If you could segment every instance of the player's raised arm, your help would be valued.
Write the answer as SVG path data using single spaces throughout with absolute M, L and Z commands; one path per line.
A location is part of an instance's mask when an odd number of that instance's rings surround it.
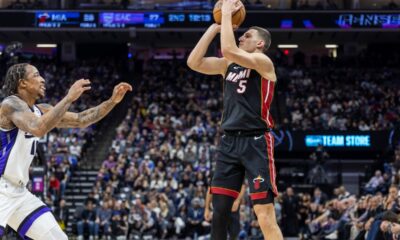
M 71 128 L 69 127 L 78 128 L 84 128 L 100 120 L 106 116 L 119 102 L 121 102 L 127 91 L 132 91 L 132 87 L 129 83 L 122 82 L 115 86 L 111 97 L 97 106 L 78 113 L 66 112 L 63 116 L 61 121 L 57 125 L 58 128 Z M 47 104 L 39 104 L 38 107 L 44 112 L 50 111 L 53 107 Z
M 215 75 L 219 74 L 224 75 L 227 67 L 227 63 L 226 59 L 222 58 L 214 57 L 204 57 L 210 44 L 215 37 L 220 31 L 220 25 L 216 24 L 212 24 L 203 35 L 190 54 L 187 61 L 187 65 L 193 70 L 201 73 L 211 75 Z
M 269 47 L 270 41 L 269 32 L 259 27 L 251 27 L 244 35 L 239 38 L 239 48 L 235 41 L 232 24 L 232 14 L 239 10 L 244 5 L 238 0 L 223 0 L 221 11 L 222 12 L 221 35 L 221 48 L 223 56 L 228 60 L 247 68 L 254 69 L 262 76 L 267 78 L 273 80 L 270 75 L 274 68 L 272 62 L 263 52 Z
M 14 95 L 7 98 L 2 102 L 1 107 L 2 116 L 4 116 L 10 120 L 16 127 L 37 137 L 42 137 L 56 126 L 61 120 L 63 116 L 66 112 L 70 106 L 72 102 L 79 98 L 83 92 L 89 90 L 90 86 L 87 85 L 91 82 L 85 79 L 82 79 L 77 81 L 73 84 L 69 90 L 67 95 L 53 108 L 49 111 L 39 117 L 34 114 L 30 109 L 27 103 L 20 98 Z

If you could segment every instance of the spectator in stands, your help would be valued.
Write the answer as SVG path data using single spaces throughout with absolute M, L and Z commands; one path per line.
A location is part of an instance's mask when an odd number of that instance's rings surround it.
M 364 191 L 367 193 L 373 194 L 377 191 L 379 186 L 384 182 L 381 171 L 380 170 L 376 170 L 375 173 L 376 174 L 372 177 L 371 178 L 365 186 Z
M 203 227 L 202 224 L 204 220 L 204 208 L 200 206 L 200 199 L 198 198 L 194 198 L 191 205 L 188 210 L 188 236 L 190 236 L 196 239 L 197 237 L 201 235 L 203 231 Z
M 342 200 L 347 198 L 350 197 L 351 194 L 347 191 L 344 185 L 340 185 L 342 186 L 339 186 L 338 191 L 338 200 Z
M 112 236 L 114 236 L 116 240 L 125 240 L 128 228 L 126 222 L 125 216 L 121 216 L 121 213 L 117 212 L 115 212 L 112 217 L 111 225 L 112 231 Z
M 60 196 L 60 183 L 59 179 L 55 176 L 55 172 L 54 174 L 53 172 L 50 178 L 49 187 L 49 191 L 52 195 L 53 199 L 53 201 L 58 202 L 58 200 Z
M 318 188 L 318 187 L 314 189 L 313 197 L 312 198 L 311 202 L 317 205 L 323 205 L 327 202 L 328 198 L 326 194 L 322 192 L 320 188 Z
M 109 170 L 115 167 L 117 164 L 115 157 L 113 154 L 109 154 L 108 158 L 105 160 L 103 162 L 102 166 L 106 168 L 108 170 Z
M 93 202 L 91 201 L 87 201 L 86 204 L 85 208 L 82 212 L 78 218 L 77 226 L 78 240 L 82 240 L 85 232 L 84 230 L 87 229 L 90 237 L 92 240 L 94 237 L 98 238 L 98 231 L 99 227 L 97 221 L 96 223 L 97 215 L 96 210 L 93 208 L 95 207 Z
M 282 196 L 283 201 L 282 208 L 283 208 L 282 215 L 282 219 L 284 236 L 297 236 L 299 232 L 299 217 L 298 213 L 299 205 L 299 199 L 294 194 L 293 188 L 289 186 L 286 190 L 286 193 Z
M 108 200 L 110 201 L 104 201 L 101 206 L 101 207 L 98 208 L 97 213 L 97 217 L 96 222 L 99 226 L 99 231 L 103 233 L 103 237 L 104 235 L 107 239 L 111 234 L 111 226 L 112 210 L 110 206 L 112 205 L 112 200 Z M 113 235 L 116 236 L 118 235 Z

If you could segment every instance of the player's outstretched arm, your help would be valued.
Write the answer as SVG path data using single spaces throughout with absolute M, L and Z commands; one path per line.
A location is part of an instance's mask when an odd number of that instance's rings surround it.
M 1 114 L 10 120 L 16 127 L 37 137 L 42 137 L 56 126 L 61 120 L 63 116 L 71 105 L 71 103 L 80 97 L 82 93 L 90 89 L 90 80 L 82 79 L 77 81 L 73 84 L 69 90 L 67 95 L 55 106 L 40 117 L 36 116 L 30 109 L 27 103 L 21 99 L 15 96 L 11 96 L 7 98 L 2 102 L 1 109 Z
M 221 50 L 224 57 L 228 60 L 247 68 L 253 69 L 260 73 L 261 76 L 269 78 L 268 74 L 273 70 L 273 66 L 272 62 L 265 54 L 257 52 L 253 53 L 246 52 L 238 47 L 235 40 L 233 31 L 232 22 L 232 14 L 240 9 L 244 5 L 238 0 L 223 0 L 223 4 L 221 10 L 222 14 L 221 25 Z
M 78 113 L 66 112 L 63 116 L 61 121 L 57 125 L 58 128 L 84 128 L 100 120 L 106 116 L 119 102 L 121 102 L 127 91 L 132 91 L 132 87 L 129 83 L 122 82 L 115 86 L 111 97 L 97 106 Z M 54 107 L 48 104 L 39 104 L 38 106 L 41 110 L 45 112 L 50 110 Z
M 222 58 L 214 57 L 204 57 L 210 44 L 214 38 L 220 31 L 220 25 L 216 24 L 212 24 L 203 35 L 190 54 L 187 60 L 187 65 L 193 70 L 202 73 L 210 75 L 215 75 L 219 74 L 224 75 L 227 67 L 227 63 L 226 59 Z

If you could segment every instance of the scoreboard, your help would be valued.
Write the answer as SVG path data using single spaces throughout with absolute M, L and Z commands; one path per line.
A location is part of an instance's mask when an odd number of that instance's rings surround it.
M 181 29 L 179 28 L 204 29 L 214 22 L 211 11 L 141 11 L 51 11 L 40 10 L 36 11 L 0 11 L 0 28 L 26 28 L 28 27 L 48 29 L 56 28 L 97 29 L 121 29 L 133 27 L 138 29 L 145 28 L 168 28 Z M 360 30 L 372 31 L 379 30 L 398 30 L 400 27 L 400 13 L 395 11 L 259 11 L 249 10 L 242 27 L 249 27 L 255 25 L 274 30 L 281 30 L 285 31 L 289 30 L 341 30 L 339 31 Z
M 139 27 L 148 28 L 173 27 L 180 27 L 184 26 L 195 27 L 203 27 L 212 23 L 212 17 L 210 13 L 174 13 L 152 12 L 43 12 L 35 12 L 35 22 L 34 26 L 40 28 L 110 28 L 108 29 L 119 28 Z
M 67 28 L 71 27 L 78 28 L 97 28 L 98 22 L 97 13 L 92 13 L 86 12 L 88 13 L 74 12 L 35 12 L 35 26 L 41 28 Z

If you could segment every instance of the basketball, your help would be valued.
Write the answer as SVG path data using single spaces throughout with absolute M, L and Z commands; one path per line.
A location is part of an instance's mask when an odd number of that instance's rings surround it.
M 237 11 L 237 12 L 233 14 L 232 19 L 232 23 L 233 25 L 237 25 L 238 27 L 242 24 L 244 20 L 246 15 L 246 11 L 244 6 Z M 222 1 L 220 0 L 216 2 L 215 6 L 214 4 L 213 14 L 214 20 L 217 24 L 221 24 L 222 12 L 221 14 Z

